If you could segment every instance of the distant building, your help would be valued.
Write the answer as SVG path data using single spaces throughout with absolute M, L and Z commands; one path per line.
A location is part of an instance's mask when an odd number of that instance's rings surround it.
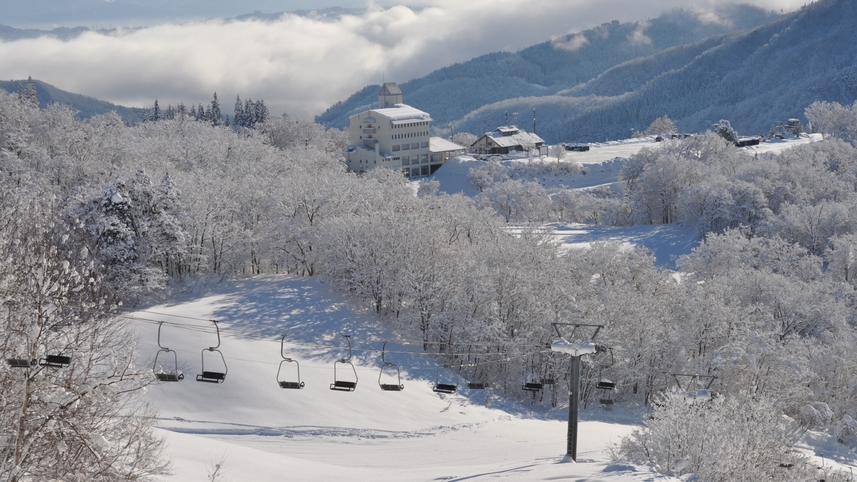
M 516 126 L 505 126 L 496 128 L 494 132 L 487 133 L 477 140 L 470 148 L 477 154 L 507 154 L 513 151 L 520 151 L 525 152 L 535 149 L 541 149 L 544 145 L 544 140 L 535 134 L 528 133 L 520 129 Z
M 433 173 L 444 163 L 452 157 L 466 152 L 465 148 L 444 139 L 430 136 L 431 123 L 432 119 L 428 113 L 402 103 L 402 92 L 396 83 L 389 82 L 383 85 L 379 92 L 378 108 L 362 112 L 349 118 L 348 136 L 349 144 L 345 152 L 346 162 L 349 171 L 361 173 L 376 167 L 383 167 L 400 170 L 407 177 L 411 178 L 427 176 Z

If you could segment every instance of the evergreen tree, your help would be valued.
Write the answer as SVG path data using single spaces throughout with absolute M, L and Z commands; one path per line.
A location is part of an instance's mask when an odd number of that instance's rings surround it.
M 36 89 L 35 84 L 31 76 L 28 79 L 26 89 L 24 93 L 24 98 L 28 103 L 34 107 L 38 108 L 40 105 L 37 97 L 37 93 Z
M 254 123 L 262 124 L 268 121 L 270 117 L 270 113 L 263 100 L 258 100 L 254 105 L 254 112 L 255 116 Z
M 210 121 L 214 126 L 218 126 L 223 124 L 223 120 L 219 102 L 215 91 L 209 112 Z
M 234 108 L 234 117 L 233 124 L 237 127 L 246 127 L 245 123 L 244 114 L 244 106 L 240 98 L 240 94 L 236 98 L 236 102 Z
M 151 120 L 154 121 L 158 121 L 163 119 L 163 118 L 159 105 L 157 98 L 154 103 L 153 112 L 152 110 Z

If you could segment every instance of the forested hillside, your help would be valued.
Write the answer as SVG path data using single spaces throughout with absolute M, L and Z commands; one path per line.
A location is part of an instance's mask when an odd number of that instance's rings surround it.
M 130 108 L 117 105 L 91 97 L 64 91 L 44 82 L 34 79 L 39 103 L 42 108 L 52 103 L 62 104 L 76 110 L 80 118 L 87 118 L 115 111 L 125 123 L 138 123 L 142 118 L 143 108 Z M 0 81 L 0 89 L 10 93 L 17 93 L 20 87 L 26 87 L 27 79 L 22 80 Z
M 517 52 L 492 54 L 441 70 L 402 85 L 405 102 L 431 113 L 439 133 L 449 129 L 480 134 L 502 124 L 505 113 L 518 113 L 518 125 L 529 126 L 533 108 L 538 114 L 537 133 L 551 143 L 567 141 L 600 141 L 627 137 L 632 131 L 645 129 L 654 119 L 667 114 L 683 132 L 699 132 L 726 118 L 741 135 L 766 135 L 773 123 L 799 116 L 808 105 L 819 100 L 850 104 L 857 96 L 854 66 L 857 60 L 853 39 L 857 30 L 856 4 L 846 0 L 824 0 L 806 5 L 798 11 L 751 30 L 726 32 L 694 21 L 688 12 L 674 12 L 650 21 L 633 24 L 614 23 Z M 370 105 L 377 88 L 368 87 L 317 118 L 328 125 L 344 125 L 347 116 Z M 732 23 L 736 27 L 751 27 L 773 18 L 744 9 L 729 18 L 746 18 L 745 23 Z M 685 24 L 709 27 L 679 30 L 677 18 L 683 18 Z
M 660 115 L 668 114 L 683 131 L 694 132 L 708 128 L 720 119 L 728 119 L 739 133 L 748 135 L 767 134 L 773 122 L 799 116 L 808 105 L 819 100 L 849 104 L 857 98 L 857 85 L 854 67 L 857 55 L 853 40 L 857 27 L 857 4 L 846 0 L 825 0 L 811 4 L 791 15 L 747 33 L 733 36 L 690 59 L 682 49 L 673 49 L 656 58 L 630 63 L 609 71 L 580 90 L 575 95 L 612 95 L 618 91 L 633 92 L 607 101 L 603 106 L 572 116 L 544 129 L 549 137 L 571 132 L 575 138 L 621 137 L 631 128 L 640 129 Z M 658 63 L 660 72 L 640 89 L 627 81 L 643 70 L 651 70 L 650 63 Z M 690 60 L 681 65 L 683 58 Z
M 442 363 L 477 375 L 501 395 L 537 406 L 562 405 L 568 392 L 567 358 L 547 348 L 557 338 L 552 322 L 601 324 L 600 349 L 582 363 L 581 403 L 597 404 L 604 394 L 597 382 L 612 380 L 611 401 L 631 407 L 653 408 L 644 428 L 617 448 L 618 459 L 653 464 L 664 473 L 695 474 L 706 480 L 802 480 L 817 468 L 793 449 L 800 434 L 811 428 L 845 447 L 857 447 L 857 379 L 856 366 L 857 207 L 857 113 L 851 105 L 815 104 L 806 113 L 830 139 L 772 156 L 751 157 L 712 133 L 669 142 L 659 150 L 644 150 L 625 163 L 619 186 L 547 191 L 487 164 L 477 199 L 439 194 L 431 180 L 414 187 L 396 171 L 379 168 L 361 176 L 346 172 L 340 156 L 346 140 L 342 132 L 282 116 L 248 128 L 232 128 L 183 116 L 127 126 L 114 113 L 79 120 L 69 108 L 54 103 L 43 109 L 28 97 L 0 93 L 0 290 L 6 328 L 2 340 L 8 364 L 0 372 L 0 434 L 0 469 L 47 480 L 71 474 L 82 480 L 139 480 L 162 469 L 150 428 L 154 421 L 132 397 L 151 377 L 151 367 L 132 365 L 133 343 L 113 317 L 121 307 L 142 307 L 188 282 L 273 273 L 320 277 L 399 336 L 418 341 Z M 677 262 L 678 273 L 657 267 L 650 253 L 609 242 L 594 242 L 588 249 L 564 250 L 545 235 L 545 221 L 626 224 L 682 223 L 697 227 L 705 242 Z M 678 391 L 673 373 L 713 376 L 715 397 L 695 385 Z M 85 367 L 68 371 L 39 364 L 46 354 L 69 358 Z M 534 396 L 520 380 L 554 380 Z M 712 463 L 709 453 L 723 454 L 726 464 Z M 140 416 L 118 417 L 134 407 Z
M 631 23 L 610 22 L 592 29 L 558 38 L 515 52 L 496 52 L 438 70 L 422 78 L 400 83 L 406 103 L 431 113 L 436 125 L 442 127 L 483 106 L 519 97 L 552 95 L 591 80 L 612 67 L 630 60 L 651 55 L 674 46 L 692 43 L 737 29 L 757 27 L 774 19 L 774 13 L 745 5 L 730 5 L 716 11 L 716 21 L 688 10 L 675 10 L 653 19 Z M 368 86 L 315 118 L 318 123 L 340 128 L 347 125 L 348 116 L 377 102 L 378 86 Z M 486 126 L 478 132 L 492 129 L 503 117 L 479 120 Z M 522 106 L 521 113 L 531 110 Z

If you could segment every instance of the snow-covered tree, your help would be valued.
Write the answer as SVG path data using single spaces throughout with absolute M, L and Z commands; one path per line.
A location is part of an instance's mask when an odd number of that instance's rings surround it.
M 724 139 L 728 141 L 733 143 L 738 141 L 738 133 L 731 126 L 728 120 L 720 120 L 718 123 L 713 125 L 713 130 Z
M 623 439 L 618 452 L 622 459 L 644 464 L 651 464 L 661 473 L 677 476 L 695 475 L 699 480 L 714 481 L 751 480 L 817 480 L 825 477 L 808 458 L 793 450 L 799 430 L 797 426 L 784 421 L 775 405 L 766 399 L 752 399 L 746 396 L 729 396 L 707 400 L 695 400 L 682 392 L 671 392 L 661 396 L 644 428 Z M 845 480 L 841 474 L 829 473 L 826 480 Z
M 644 131 L 645 135 L 666 134 L 674 134 L 679 132 L 672 120 L 666 115 L 656 118 Z
M 38 202 L 21 200 L 16 204 L 5 203 L 0 209 L 2 222 L 0 244 L 0 309 L 3 313 L 5 358 L 16 360 L 15 366 L 0 371 L 0 474 L 7 481 L 54 480 L 144 480 L 165 470 L 166 465 L 160 458 L 162 441 L 153 435 L 154 417 L 135 397 L 152 379 L 151 374 L 137 369 L 132 334 L 115 317 L 119 295 L 103 285 L 99 265 L 85 248 L 73 243 L 65 225 L 55 222 L 50 208 Z

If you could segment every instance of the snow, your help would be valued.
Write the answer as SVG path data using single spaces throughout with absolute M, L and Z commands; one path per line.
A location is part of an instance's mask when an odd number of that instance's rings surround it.
M 596 345 L 590 341 L 578 342 L 569 342 L 564 337 L 551 343 L 551 350 L 556 352 L 565 353 L 575 357 L 590 354 L 596 353 Z
M 204 481 L 219 463 L 227 480 L 258 481 L 282 480 L 414 480 L 511 479 L 518 480 L 575 479 L 615 481 L 672 480 L 643 467 L 611 463 L 609 447 L 636 428 L 641 415 L 620 407 L 608 412 L 595 407 L 580 411 L 578 463 L 565 463 L 567 420 L 564 409 L 549 410 L 508 401 L 491 390 L 467 390 L 465 380 L 442 368 L 438 369 L 429 357 L 421 354 L 421 347 L 406 340 L 396 342 L 374 317 L 351 308 L 339 294 L 328 289 L 321 279 L 265 276 L 223 283 L 210 293 L 192 295 L 128 315 L 141 338 L 139 363 L 150 368 L 157 350 L 157 322 L 164 321 L 160 343 L 178 352 L 180 369 L 187 375 L 182 383 L 155 382 L 145 396 L 160 411 L 159 430 L 168 443 L 167 454 L 173 459 L 173 473 L 160 481 Z M 223 384 L 194 382 L 193 374 L 200 373 L 201 353 L 216 343 L 213 320 L 218 320 L 222 341 L 220 348 L 229 367 Z M 344 334 L 351 334 L 358 382 L 355 392 L 330 391 L 334 361 L 348 355 Z M 281 390 L 275 380 L 281 360 L 280 339 L 285 332 L 284 355 L 299 361 L 304 390 Z M 381 343 L 390 340 L 386 347 L 386 359 L 401 366 L 404 391 L 386 392 L 378 388 Z M 458 384 L 457 394 L 437 394 L 430 389 L 435 381 Z
M 382 116 L 396 124 L 409 121 L 431 121 L 430 114 L 405 104 L 395 104 L 393 108 L 373 109 L 369 112 Z
M 564 408 L 548 409 L 507 400 L 492 390 L 468 390 L 464 379 L 433 363 L 416 340 L 397 340 L 376 317 L 356 309 L 319 277 L 303 278 L 269 275 L 220 283 L 213 287 L 197 287 L 162 304 L 127 315 L 140 336 L 139 363 L 151 370 L 158 350 L 158 322 L 163 322 L 160 344 L 177 351 L 180 370 L 186 374 L 184 382 L 155 382 L 144 396 L 159 412 L 158 431 L 168 443 L 166 453 L 173 461 L 172 474 L 159 479 L 164 482 L 208 480 L 218 464 L 223 480 L 259 481 L 282 480 L 526 480 L 677 481 L 648 467 L 612 462 L 611 446 L 640 426 L 643 414 L 638 407 L 614 406 L 611 412 L 594 406 L 580 411 L 577 463 L 565 458 L 567 418 Z M 574 225 L 550 225 L 558 241 L 573 249 L 603 239 L 648 247 L 662 265 L 695 246 L 695 234 L 676 226 L 615 227 Z M 581 188 L 615 182 L 622 160 L 645 146 L 657 146 L 652 142 L 595 143 L 589 152 L 568 154 L 588 169 L 588 175 L 572 179 Z M 480 161 L 463 156 L 449 162 L 434 175 L 443 192 L 477 195 L 467 184 L 466 171 Z M 229 367 L 224 383 L 196 383 L 193 375 L 201 372 L 202 357 L 217 341 L 212 320 L 217 320 L 221 331 L 220 349 Z M 809 432 L 800 448 L 823 463 L 851 464 L 852 457 L 827 438 Z M 334 362 L 349 355 L 344 333 L 351 336 L 358 385 L 354 392 L 331 391 Z M 299 361 L 303 390 L 280 389 L 276 376 L 284 355 Z M 400 366 L 404 391 L 381 391 L 377 383 L 399 383 L 390 370 L 380 377 L 380 348 L 386 340 L 386 359 Z M 803 138 L 745 148 L 761 152 L 774 152 L 813 138 Z M 583 354 L 594 348 L 577 342 L 552 345 L 569 354 Z M 433 393 L 434 382 L 458 384 L 457 394 Z M 171 371 L 172 356 L 158 360 L 164 370 Z
M 678 225 L 661 225 L 611 226 L 555 223 L 548 225 L 557 241 L 569 248 L 584 248 L 597 241 L 615 241 L 626 247 L 644 247 L 652 252 L 658 265 L 674 269 L 676 259 L 682 255 L 689 254 L 699 241 L 699 237 L 695 231 Z M 613 185 L 618 182 L 618 176 L 626 160 L 644 148 L 658 149 L 664 142 L 656 142 L 652 136 L 642 138 L 589 144 L 591 150 L 583 152 L 572 151 L 564 153 L 563 162 L 578 162 L 585 173 L 554 175 L 531 179 L 541 184 L 548 190 L 557 188 L 582 189 Z M 469 156 L 461 156 L 450 160 L 430 178 L 439 182 L 439 192 L 476 197 L 479 193 L 478 189 L 470 185 L 467 178 L 467 172 L 485 162 L 499 162 L 508 166 L 518 163 L 557 163 L 555 156 L 532 159 L 523 154 L 500 161 L 482 161 Z M 810 134 L 780 139 L 774 138 L 758 145 L 740 148 L 751 154 L 778 154 L 789 148 L 822 140 L 821 134 Z

